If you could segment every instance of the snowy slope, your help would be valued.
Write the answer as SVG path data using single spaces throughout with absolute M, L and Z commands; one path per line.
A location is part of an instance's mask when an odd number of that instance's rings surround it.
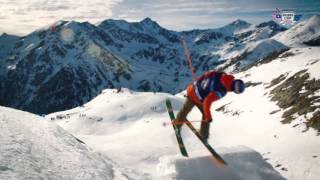
M 81 141 L 65 131 L 62 128 L 51 122 L 47 122 L 44 118 L 28 113 L 3 107 L 0 107 L 0 179 L 77 179 L 81 180 L 90 179 L 125 179 L 142 177 L 131 170 L 120 167 L 105 156 L 95 152 Z
M 319 176 L 319 158 L 320 152 L 319 129 L 308 129 L 308 123 L 313 117 L 317 117 L 320 109 L 318 102 L 320 97 L 318 93 L 319 89 L 307 89 L 309 83 L 316 85 L 316 83 L 313 79 L 319 80 L 320 59 L 319 58 L 319 48 L 294 48 L 269 63 L 260 65 L 237 75 L 252 84 L 243 95 L 230 95 L 213 105 L 212 109 L 217 111 L 214 115 L 214 128 L 212 136 L 215 140 L 213 143 L 222 146 L 246 145 L 253 148 L 264 155 L 265 158 L 288 179 L 301 179 L 316 180 Z M 270 101 L 273 96 L 272 90 L 286 82 L 292 82 L 283 87 L 283 90 L 287 89 L 292 92 L 299 92 L 292 104 L 286 108 L 281 108 L 277 105 L 279 101 Z M 306 111 L 297 113 L 293 114 L 293 120 L 284 124 L 280 122 L 285 119 L 284 115 L 295 110 L 300 101 L 299 96 L 303 96 L 305 92 L 310 99 L 311 104 L 302 105 L 303 109 L 309 108 L 311 112 Z M 308 79 L 304 80 L 305 88 L 297 89 L 296 85 L 299 81 L 290 81 L 294 75 L 304 69 L 309 75 Z M 285 77 L 277 80 L 279 82 L 273 81 L 282 75 Z M 285 94 L 281 95 L 286 98 Z
M 100 95 L 82 107 L 63 112 L 59 112 L 48 115 L 46 119 L 54 121 L 84 141 L 91 147 L 102 153 L 106 154 L 121 165 L 136 169 L 150 175 L 154 179 L 160 178 L 161 179 L 181 179 L 192 179 L 198 171 L 203 173 L 201 177 L 208 179 L 215 177 L 222 179 L 238 178 L 239 179 L 256 179 L 252 177 L 263 179 L 281 179 L 281 176 L 267 163 L 263 160 L 262 156 L 253 150 L 246 148 L 237 147 L 219 148 L 216 150 L 230 163 L 230 167 L 223 170 L 215 169 L 220 166 L 207 157 L 208 153 L 202 145 L 188 129 L 184 129 L 184 136 L 188 150 L 193 158 L 189 159 L 183 159 L 179 154 L 176 141 L 171 126 L 163 126 L 163 122 L 168 122 L 168 116 L 164 104 L 166 98 L 172 99 L 175 110 L 182 105 L 182 99 L 174 96 L 162 93 L 138 93 L 124 88 L 122 92 L 117 93 L 117 90 L 106 90 Z M 212 166 L 203 167 L 212 162 Z M 216 176 L 212 176 L 213 172 L 217 172 Z
M 242 52 L 238 52 L 238 54 L 235 58 L 231 58 L 228 62 L 222 65 L 218 66 L 218 68 L 223 70 L 227 72 L 232 72 L 242 70 L 251 66 L 251 65 L 259 62 L 271 55 L 271 54 L 280 53 L 284 51 L 288 50 L 288 47 L 279 42 L 272 39 L 263 39 L 265 40 L 255 41 L 247 44 Z M 233 54 L 235 53 L 237 52 L 233 52 Z
M 295 25 L 287 31 L 280 33 L 272 38 L 283 43 L 286 45 L 291 46 L 300 46 L 304 44 L 315 45 L 320 45 L 320 15 L 315 15 L 310 18 L 303 21 Z
M 318 86 L 320 63 L 318 47 L 294 48 L 281 54 L 271 61 L 262 62 L 257 66 L 235 75 L 246 80 L 249 86 L 244 94 L 238 95 L 231 93 L 220 101 L 213 104 L 212 109 L 214 119 L 212 125 L 210 142 L 224 158 L 226 158 L 232 168 L 232 172 L 244 179 L 250 179 L 250 173 L 239 175 L 239 172 L 257 172 L 255 168 L 263 166 L 257 162 L 266 163 L 260 158 L 253 158 L 257 152 L 279 172 L 286 178 L 294 180 L 306 179 L 311 180 L 318 180 L 319 170 L 320 144 L 317 127 L 309 124 L 313 117 L 318 117 L 320 95 Z M 171 126 L 163 126 L 163 122 L 168 122 L 168 117 L 164 104 L 165 99 L 169 97 L 173 102 L 175 113 L 182 106 L 183 100 L 182 94 L 175 96 L 162 93 L 140 93 L 124 89 L 119 92 L 115 90 L 105 90 L 98 96 L 90 102 L 81 107 L 63 112 L 58 112 L 45 117 L 54 121 L 98 151 L 107 154 L 123 166 L 132 167 L 152 176 L 185 177 L 191 177 L 190 168 L 182 168 L 194 163 L 206 164 L 206 160 L 199 160 L 208 153 L 194 136 L 185 126 L 182 131 L 184 139 L 191 156 L 197 158 L 185 164 L 181 158 L 176 159 L 179 153 L 174 135 Z M 282 109 L 278 103 L 283 100 L 270 101 L 275 95 L 273 90 L 289 82 L 283 90 L 301 93 L 296 98 L 304 97 L 309 98 L 311 104 L 306 104 L 303 109 L 310 109 L 292 114 L 293 120 L 284 123 L 280 122 L 288 118 L 284 115 L 286 111 L 297 109 L 295 101 L 288 107 Z M 303 77 L 306 72 L 309 76 L 304 81 L 304 86 L 294 89 L 299 82 L 290 80 L 298 75 Z M 258 152 L 249 149 L 248 159 L 241 157 L 241 149 L 234 146 L 247 146 Z M 190 120 L 200 120 L 200 114 L 197 110 L 193 110 L 189 117 Z M 252 180 L 267 177 L 258 173 Z M 250 163 L 249 159 L 253 157 L 252 166 L 246 166 L 242 162 Z M 236 159 L 228 158 L 228 151 L 233 151 L 232 156 Z M 204 169 L 196 167 L 192 173 Z M 312 84 L 313 89 L 308 88 Z M 319 122 L 314 120 L 315 125 Z M 198 123 L 193 124 L 198 127 Z M 279 176 L 271 176 L 275 178 Z

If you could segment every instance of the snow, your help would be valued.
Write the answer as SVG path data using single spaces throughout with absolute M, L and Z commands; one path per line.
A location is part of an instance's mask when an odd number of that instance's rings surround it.
M 153 179 L 168 177 L 168 176 L 178 178 L 187 177 L 192 178 L 190 172 L 190 166 L 194 168 L 191 172 L 196 172 L 196 168 L 200 171 L 204 167 L 207 162 L 206 157 L 209 154 L 203 146 L 187 128 L 183 128 L 183 134 L 187 148 L 191 157 L 198 157 L 198 159 L 188 159 L 186 166 L 189 168 L 183 168 L 180 161 L 179 152 L 174 134 L 170 126 L 163 127 L 163 122 L 168 122 L 168 116 L 164 104 L 166 98 L 170 98 L 173 103 L 174 110 L 177 111 L 182 104 L 183 98 L 162 93 L 140 93 L 131 91 L 127 89 L 122 89 L 122 92 L 117 93 L 117 90 L 106 90 L 90 102 L 81 107 L 67 111 L 54 113 L 46 116 L 46 119 L 53 120 L 66 129 L 81 139 L 97 151 L 107 155 L 122 166 L 135 169 L 149 176 Z M 277 179 L 278 173 L 266 162 L 262 158 L 256 151 L 236 147 L 222 148 L 217 144 L 217 150 L 222 156 L 226 158 L 231 167 L 235 167 L 233 178 L 238 176 L 242 179 L 249 179 L 253 176 L 262 179 L 266 176 L 263 172 L 271 172 L 267 177 Z M 209 166 L 205 172 L 211 172 L 211 174 L 204 174 L 202 178 L 210 177 L 216 167 Z M 230 173 L 222 173 L 218 177 L 230 178 Z M 167 158 L 171 164 L 164 164 L 162 160 Z M 199 167 L 194 167 L 194 163 L 200 164 Z M 215 142 L 220 142 L 215 136 L 214 137 Z M 248 152 L 248 155 L 240 155 L 244 152 Z M 200 116 L 192 111 L 192 115 Z M 255 167 L 260 167 L 261 172 Z M 255 176 L 252 172 L 258 173 Z M 212 171 L 208 170 L 212 167 Z M 175 169 L 171 168 L 174 165 Z M 62 118 L 56 119 L 60 116 Z
M 175 179 L 192 180 L 196 179 L 207 180 L 217 179 L 232 180 L 238 180 L 242 179 L 251 180 L 283 180 L 279 173 L 275 172 L 272 166 L 265 162 L 260 154 L 248 148 L 244 147 L 232 147 L 232 148 L 224 150 L 224 156 L 230 165 L 228 166 L 223 166 L 215 161 L 211 156 L 206 156 L 194 157 L 187 159 L 183 159 L 176 157 L 165 156 L 160 158 L 160 162 L 157 167 L 158 173 L 161 178 L 166 179 Z
M 278 34 L 272 38 L 286 45 L 295 47 L 299 47 L 303 46 L 302 43 L 316 38 L 320 36 L 320 15 L 315 15 L 295 25 L 288 30 Z
M 172 100 L 175 113 L 179 110 L 184 100 L 182 93 L 175 96 L 164 93 L 139 93 L 124 88 L 119 92 L 115 89 L 104 90 L 99 96 L 82 106 L 62 112 L 53 113 L 43 118 L 28 113 L 0 107 L 0 161 L 0 179 L 18 178 L 19 177 L 32 179 L 52 177 L 52 179 L 186 179 L 262 179 L 283 179 L 279 174 L 288 179 L 297 180 L 303 179 L 316 180 L 320 175 L 320 142 L 316 131 L 312 129 L 307 131 L 303 122 L 314 114 L 309 112 L 305 117 L 295 114 L 296 119 L 290 124 L 281 124 L 283 110 L 270 100 L 269 94 L 271 89 L 266 87 L 276 78 L 283 74 L 288 78 L 302 70 L 307 70 L 311 78 L 320 79 L 319 47 L 298 46 L 287 51 L 290 56 L 281 56 L 272 62 L 255 67 L 235 75 L 247 82 L 256 82 L 261 84 L 248 88 L 244 94 L 236 95 L 231 93 L 212 105 L 213 119 L 209 142 L 228 163 L 228 167 L 222 168 L 208 159 L 208 152 L 188 128 L 183 127 L 182 134 L 191 158 L 181 158 L 173 131 L 171 126 L 163 126 L 163 122 L 170 122 L 163 102 L 168 98 Z M 213 47 L 209 52 L 205 46 L 200 46 L 195 49 L 210 54 L 223 54 L 222 58 L 230 58 L 240 54 L 247 50 L 253 53 L 248 56 L 247 61 L 256 61 L 276 50 L 287 48 L 283 44 L 294 47 L 303 33 L 308 32 L 308 37 L 315 37 L 318 33 L 317 29 L 309 31 L 311 27 L 318 27 L 318 15 L 309 20 L 271 39 L 250 43 L 254 39 L 266 38 L 270 30 L 263 29 L 247 39 L 248 44 L 243 44 L 238 48 L 223 44 L 217 50 Z M 133 65 L 127 71 L 139 69 L 142 73 L 135 79 L 141 79 L 147 76 L 153 77 L 155 81 L 165 81 L 168 88 L 174 85 L 165 79 L 172 79 L 166 66 L 158 67 L 158 63 L 146 61 L 142 66 Z M 96 63 L 93 58 L 102 58 L 101 53 L 105 48 L 98 43 L 91 43 L 86 41 L 85 56 L 86 61 L 81 63 L 73 61 L 72 57 L 79 53 L 75 49 L 68 51 L 67 56 L 58 63 L 81 66 Z M 239 20 L 223 28 L 218 29 L 228 34 L 241 33 L 252 30 L 253 26 Z M 66 23 L 61 39 L 68 43 L 74 41 L 80 25 L 74 22 Z M 37 46 L 38 37 L 34 33 L 24 39 L 21 49 L 25 50 L 22 54 L 28 54 L 28 48 L 32 43 Z M 146 46 L 134 42 L 123 45 L 129 49 L 122 51 L 129 54 Z M 156 34 L 155 24 L 147 18 L 143 24 L 143 30 Z M 195 108 L 188 118 L 193 121 L 200 120 L 201 114 Z M 123 28 L 132 28 L 124 21 L 114 21 Z M 122 59 L 117 59 L 115 69 L 127 63 Z M 81 38 L 88 39 L 89 33 L 80 33 Z M 162 69 L 165 75 L 157 77 L 157 73 Z M 52 76 L 58 71 L 60 66 L 55 66 Z M 195 37 L 187 37 L 187 41 L 192 42 Z M 106 55 L 115 58 L 112 54 L 106 51 Z M 85 144 L 80 143 L 74 136 L 82 140 Z M 224 111 L 216 111 L 224 105 Z M 161 42 L 167 42 L 161 36 Z M 193 123 L 198 128 L 200 123 Z M 318 90 L 314 95 L 319 96 Z
M 65 131 L 54 123 L 46 121 L 44 118 L 28 113 L 0 106 L 0 145 L 0 179 L 77 179 L 81 180 L 86 179 L 127 179 L 126 176 L 139 177 L 136 173 L 130 170 L 119 167 L 105 156 L 95 152 L 87 146 L 83 144 L 73 136 Z
M 281 43 L 272 39 L 265 39 L 267 40 L 262 40 L 255 42 L 254 42 L 247 44 L 246 49 L 247 52 L 249 52 L 249 55 L 244 59 L 246 60 L 241 62 L 242 67 L 246 67 L 247 65 L 257 61 L 261 60 L 271 53 L 274 52 L 279 52 L 282 50 L 286 49 L 287 47 Z
M 220 146 L 227 147 L 237 145 L 245 145 L 255 149 L 262 154 L 266 153 L 265 156 L 274 167 L 279 166 L 278 170 L 288 179 L 301 179 L 302 177 L 309 176 L 307 179 L 312 179 L 316 180 L 319 175 L 319 160 L 312 157 L 320 153 L 319 149 L 320 145 L 316 132 L 312 130 L 302 133 L 305 128 L 306 127 L 292 128 L 292 125 L 284 125 L 280 123 L 282 111 L 271 115 L 269 113 L 278 109 L 276 105 L 271 102 L 264 94 L 266 92 L 262 86 L 260 86 L 253 88 L 248 88 L 246 93 L 240 96 L 230 96 L 214 105 L 214 109 L 232 101 L 231 105 L 227 105 L 230 110 L 243 112 L 238 116 L 234 116 L 220 112 L 215 113 L 215 127 L 212 135 L 215 139 L 214 143 Z
M 320 72 L 319 74 L 320 66 L 320 58 L 318 58 L 311 63 L 313 63 L 312 66 L 311 65 L 308 69 L 308 73 L 310 74 L 311 78 L 320 79 Z M 312 55 L 316 56 L 316 54 L 317 53 L 313 52 L 314 54 Z M 318 50 L 320 50 L 319 48 Z
M 244 94 L 238 95 L 231 93 L 224 98 L 212 105 L 213 120 L 209 142 L 223 156 L 233 169 L 234 174 L 242 179 L 281 178 L 273 173 L 272 168 L 279 172 L 284 178 L 295 180 L 303 179 L 316 180 L 319 175 L 320 143 L 316 132 L 312 129 L 305 132 L 306 128 L 304 124 L 305 117 L 299 116 L 290 124 L 281 124 L 283 110 L 278 107 L 275 102 L 271 102 L 268 95 L 271 89 L 267 87 L 272 80 L 283 74 L 288 78 L 297 72 L 305 69 L 309 70 L 318 65 L 318 46 L 308 48 L 293 48 L 286 52 L 295 54 L 285 57 L 281 56 L 272 62 L 255 67 L 235 75 L 239 78 L 243 78 L 245 82 L 262 82 L 258 85 L 247 89 Z M 163 122 L 168 122 L 168 115 L 165 108 L 164 102 L 167 97 L 172 100 L 175 113 L 179 110 L 184 100 L 183 93 L 174 96 L 163 93 L 139 93 L 124 88 L 119 93 L 115 90 L 105 90 L 93 100 L 81 107 L 66 111 L 54 113 L 45 117 L 49 120 L 53 120 L 65 129 L 81 139 L 98 152 L 105 154 L 123 167 L 132 168 L 153 179 L 164 177 L 178 178 L 183 177 L 190 177 L 195 173 L 203 169 L 208 153 L 204 147 L 188 128 L 183 127 L 182 134 L 191 158 L 188 163 L 180 158 L 175 137 L 170 126 L 163 127 Z M 272 175 L 263 175 L 258 171 L 259 167 L 266 167 L 268 162 L 273 166 L 270 170 Z M 195 108 L 188 117 L 190 121 L 200 120 L 201 114 Z M 248 159 L 240 157 L 242 151 L 238 146 L 246 146 L 249 152 Z M 234 159 L 228 157 L 228 151 L 233 151 Z M 225 105 L 225 112 L 215 110 Z M 54 119 L 61 114 L 67 117 L 60 119 Z M 263 156 L 254 158 L 254 154 Z M 193 123 L 198 128 L 200 123 Z M 260 168 L 268 172 L 268 168 Z M 251 162 L 252 166 L 244 165 Z M 194 163 L 200 165 L 194 168 Z M 311 77 L 317 75 L 310 73 Z M 262 165 L 258 162 L 267 163 Z M 253 162 L 249 161 L 253 157 Z
M 318 53 L 320 49 L 319 47 L 305 47 L 303 48 L 292 48 L 286 53 L 293 53 L 295 56 L 291 56 L 282 58 L 281 57 L 276 60 L 272 61 L 272 63 L 264 64 L 262 68 L 260 67 L 254 67 L 250 69 L 244 73 L 238 75 L 244 78 L 245 74 L 253 75 L 246 78 L 247 81 L 256 82 L 270 83 L 274 79 L 278 77 L 282 74 L 287 74 L 287 78 L 298 72 L 302 70 L 306 70 L 310 74 L 310 78 L 320 79 L 319 72 L 316 70 L 320 67 L 319 61 L 320 61 Z

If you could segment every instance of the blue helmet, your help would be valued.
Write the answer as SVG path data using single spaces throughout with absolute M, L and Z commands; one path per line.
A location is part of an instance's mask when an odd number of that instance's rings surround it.
M 235 79 L 232 84 L 232 91 L 237 94 L 243 93 L 245 89 L 245 85 L 243 81 L 239 79 Z

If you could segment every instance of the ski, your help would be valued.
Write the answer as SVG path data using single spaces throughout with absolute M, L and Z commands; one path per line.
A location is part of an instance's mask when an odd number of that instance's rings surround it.
M 224 160 L 211 146 L 206 140 L 204 140 L 200 134 L 194 127 L 191 123 L 190 121 L 186 120 L 185 119 L 185 123 L 198 138 L 202 143 L 208 150 L 216 160 L 220 163 L 224 165 L 227 165 L 226 161 L 224 161 Z
M 178 143 L 180 151 L 182 155 L 183 156 L 188 157 L 188 154 L 184 144 L 179 130 L 176 126 L 174 120 L 175 122 L 175 117 L 172 107 L 171 101 L 168 99 L 166 99 L 166 105 L 169 116 L 171 120 L 171 123 L 173 127 Z
M 190 129 L 198 138 L 211 154 L 220 164 L 227 165 L 226 161 L 218 154 L 206 140 L 202 138 L 201 134 L 197 131 L 191 123 L 190 121 L 186 120 L 184 122 Z M 171 120 L 171 124 L 172 124 L 175 131 L 181 153 L 183 156 L 188 157 L 188 155 L 185 147 L 181 136 L 180 133 L 176 127 L 175 122 L 174 123 L 175 117 L 172 108 L 171 101 L 168 99 L 167 98 L 166 103 L 167 109 Z

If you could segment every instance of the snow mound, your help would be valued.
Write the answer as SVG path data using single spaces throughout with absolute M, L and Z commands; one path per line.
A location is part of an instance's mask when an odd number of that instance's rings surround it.
M 123 177 L 127 177 L 130 175 L 121 172 L 122 169 L 114 165 L 112 161 L 101 155 L 92 151 L 80 140 L 71 135 L 55 124 L 47 121 L 43 118 L 32 114 L 3 107 L 0 106 L 0 163 L 0 179 L 82 179 L 115 179 Z
M 274 39 L 281 42 L 286 45 L 290 46 L 294 46 L 301 45 L 301 43 L 303 43 L 318 39 L 319 39 L 320 35 L 320 15 L 315 15 L 310 18 L 297 24 L 288 30 L 278 34 L 273 37 L 273 39 Z
M 282 180 L 284 179 L 277 171 L 273 169 L 271 165 L 266 162 L 259 153 L 251 149 L 241 146 L 242 147 L 237 147 L 226 149 L 221 153 L 228 163 L 228 166 L 224 166 L 216 162 L 215 159 L 210 156 L 201 156 L 193 158 L 183 159 L 176 157 L 178 156 L 173 157 L 167 156 L 160 158 L 160 162 L 157 168 L 160 179 L 175 179 L 192 180 L 196 179 L 207 180 L 273 180 Z

